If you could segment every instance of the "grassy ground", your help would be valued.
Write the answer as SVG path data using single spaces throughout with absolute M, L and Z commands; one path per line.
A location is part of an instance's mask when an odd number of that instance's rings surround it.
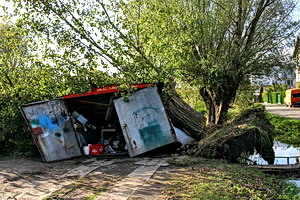
M 300 145 L 300 120 L 292 119 L 283 117 L 273 114 L 266 112 L 267 117 L 275 128 L 276 135 L 275 138 L 276 139 L 280 141 L 285 143 L 292 144 L 295 146 L 299 147 Z
M 44 200 L 65 199 L 73 199 L 75 195 L 77 199 L 92 200 L 96 198 L 102 193 L 107 191 L 110 184 L 108 183 L 103 184 L 102 181 L 93 179 L 86 179 L 82 178 L 71 184 L 53 193 L 48 197 L 44 198 Z M 113 181 L 109 182 L 113 184 Z
M 173 170 L 172 175 L 167 187 L 164 192 L 169 199 L 213 199 L 211 200 L 227 199 L 300 199 L 299 193 L 299 189 L 292 184 L 284 181 L 274 176 L 268 175 L 256 170 L 240 165 L 232 164 L 228 164 L 221 160 L 198 159 L 191 162 L 188 158 L 178 163 L 174 162 L 173 164 L 179 166 L 187 166 L 179 168 Z

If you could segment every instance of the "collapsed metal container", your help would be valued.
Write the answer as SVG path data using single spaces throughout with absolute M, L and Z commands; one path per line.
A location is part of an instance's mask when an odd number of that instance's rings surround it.
M 122 97 L 115 97 L 115 92 L 118 92 L 118 85 L 108 86 L 94 89 L 83 94 L 76 94 L 64 96 L 53 100 L 30 103 L 21 107 L 22 114 L 31 130 L 33 138 L 39 150 L 42 157 L 45 162 L 51 162 L 80 156 L 84 155 L 81 148 L 89 143 L 103 143 L 111 149 L 120 149 L 120 151 L 128 150 L 130 157 L 136 156 L 157 148 L 177 141 L 175 132 L 168 118 L 157 88 L 155 84 L 136 84 L 137 91 L 135 92 L 126 100 Z M 112 150 L 111 153 L 117 153 Z

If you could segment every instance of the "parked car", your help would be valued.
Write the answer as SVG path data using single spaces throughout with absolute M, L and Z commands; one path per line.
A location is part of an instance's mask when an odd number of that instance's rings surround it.
M 285 96 L 284 99 L 284 104 L 287 108 L 287 106 L 291 107 L 295 105 L 300 104 L 300 88 L 296 88 L 298 89 L 292 89 L 286 90 Z

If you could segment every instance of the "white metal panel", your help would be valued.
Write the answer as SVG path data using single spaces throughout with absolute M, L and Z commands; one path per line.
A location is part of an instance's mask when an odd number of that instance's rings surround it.
M 29 125 L 32 131 L 32 135 L 43 157 L 44 161 L 48 162 L 66 159 L 82 155 L 79 147 L 77 139 L 75 135 L 72 123 L 67 111 L 65 104 L 62 100 L 52 100 L 50 101 L 46 101 L 42 103 L 32 104 L 22 107 L 22 110 Z
M 138 91 L 129 97 L 129 101 L 124 101 L 124 97 L 114 100 L 114 102 L 116 109 L 126 142 L 127 142 L 129 154 L 132 157 L 146 152 L 171 143 L 175 141 L 175 139 L 171 132 L 171 127 L 161 100 L 156 88 L 157 87 L 146 88 Z

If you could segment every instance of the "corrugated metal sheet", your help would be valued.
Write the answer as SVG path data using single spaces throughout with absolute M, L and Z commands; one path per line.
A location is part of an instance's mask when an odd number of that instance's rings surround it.
M 171 127 L 161 100 L 156 88 L 155 86 L 151 88 L 146 88 L 136 92 L 129 98 L 129 102 L 124 101 L 124 97 L 114 100 L 115 105 L 116 109 L 125 139 L 128 146 L 129 155 L 132 157 L 157 148 L 174 142 L 175 139 L 171 132 Z
M 48 162 L 66 159 L 82 155 L 79 147 L 77 139 L 75 135 L 72 123 L 65 106 L 64 102 L 61 100 L 53 100 L 49 101 L 40 102 L 24 106 L 21 108 L 29 126 L 31 127 L 33 137 L 43 157 L 44 161 Z

